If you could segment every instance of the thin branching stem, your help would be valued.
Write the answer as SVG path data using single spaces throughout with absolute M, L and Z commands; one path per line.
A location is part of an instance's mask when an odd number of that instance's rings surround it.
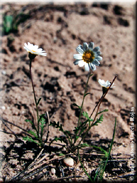
M 34 86 L 32 75 L 31 68 L 31 64 L 32 60 L 30 58 L 30 75 L 32 86 L 34 97 L 35 105 L 36 105 L 37 119 L 38 125 L 38 129 L 36 129 L 38 138 L 39 140 L 39 117 L 38 108 L 36 96 Z M 35 124 L 34 125 L 35 127 Z
M 103 96 L 102 94 L 102 96 L 97 103 L 92 112 L 90 116 L 90 119 L 93 114 L 95 110 L 99 104 L 99 102 L 100 104 L 108 92 L 115 80 L 117 76 L 118 75 L 116 75 L 110 85 L 106 92 L 106 94 L 105 92 Z
M 78 122 L 77 128 L 78 127 L 80 126 L 80 121 L 82 113 L 84 101 L 86 94 L 89 80 L 92 75 L 91 73 L 91 69 L 90 69 L 87 80 L 86 85 L 83 96 L 82 103 L 80 108 L 80 112 Z M 75 144 L 77 140 L 76 141 L 76 136 L 75 134 L 74 144 Z M 90 67 L 89 66 L 89 68 L 90 68 Z
M 91 128 L 93 126 L 95 121 L 98 114 L 98 111 L 103 100 L 111 87 L 115 80 L 117 76 L 115 76 L 109 87 L 106 92 L 107 93 L 104 93 L 99 101 L 98 105 L 96 106 L 97 108 L 95 116 L 91 125 L 90 125 L 85 133 L 81 139 L 77 146 L 78 147 L 84 139 Z M 95 110 L 94 109 L 94 111 L 95 111 Z
M 87 92 L 88 83 L 91 76 L 91 69 L 90 72 L 89 72 L 87 80 L 86 85 L 84 92 L 81 106 L 80 111 L 78 122 L 78 128 L 79 126 L 79 125 L 81 117 L 83 106 L 86 92 Z

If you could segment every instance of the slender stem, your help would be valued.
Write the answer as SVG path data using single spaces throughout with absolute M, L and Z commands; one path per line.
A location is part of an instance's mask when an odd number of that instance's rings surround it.
M 78 122 L 77 128 L 78 126 L 79 128 L 81 116 L 84 102 L 86 92 L 87 92 L 88 83 L 91 76 L 91 70 L 90 68 L 90 72 L 89 72 L 87 80 L 86 85 L 83 96 L 82 103 L 80 108 L 80 112 Z M 75 136 L 74 142 L 73 146 L 75 144 L 76 140 L 77 133 Z
M 30 74 L 32 86 L 34 97 L 35 105 L 36 105 L 37 119 L 38 125 L 37 134 L 39 140 L 39 117 L 38 108 L 36 96 L 34 88 L 33 77 L 32 79 L 31 65 L 32 60 L 30 58 Z
M 78 121 L 78 127 L 79 125 L 81 116 L 84 102 L 86 92 L 87 92 L 88 83 L 91 76 L 91 69 L 90 71 L 87 79 L 86 86 L 84 92 L 81 106 L 80 111 L 80 113 Z

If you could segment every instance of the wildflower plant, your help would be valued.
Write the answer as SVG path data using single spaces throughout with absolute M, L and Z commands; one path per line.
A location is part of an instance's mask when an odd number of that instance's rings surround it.
M 30 15 L 29 14 L 25 14 L 22 12 L 16 13 L 18 12 L 13 12 L 13 13 L 12 15 L 8 15 L 4 14 L 3 19 L 3 30 L 2 30 L 4 34 L 10 34 L 12 32 L 18 32 L 18 28 L 19 24 L 23 23 L 24 22 L 29 18 L 30 18 Z
M 39 115 L 39 111 L 38 106 L 40 102 L 41 98 L 40 98 L 37 100 L 34 87 L 33 79 L 31 70 L 31 66 L 34 59 L 37 55 L 45 56 L 48 54 L 43 50 L 41 49 L 43 48 L 38 48 L 38 46 L 36 45 L 34 45 L 28 42 L 28 44 L 25 43 L 24 45 L 24 49 L 29 53 L 29 58 L 30 60 L 29 65 L 30 71 L 30 75 L 32 86 L 34 96 L 34 100 L 36 108 L 37 118 L 37 125 L 32 121 L 28 119 L 26 119 L 26 122 L 30 122 L 30 123 L 32 127 L 33 131 L 31 130 L 28 131 L 28 133 L 32 135 L 34 138 L 35 136 L 35 141 L 32 137 L 28 136 L 24 137 L 24 141 L 25 140 L 37 143 L 38 144 L 41 146 L 43 146 L 43 142 L 42 140 L 44 128 L 45 124 L 47 123 L 45 114 Z
M 116 78 L 116 75 L 112 81 L 113 82 L 106 81 L 99 79 L 98 81 L 102 88 L 102 95 L 101 97 L 95 106 L 91 114 L 90 115 L 85 111 L 83 111 L 83 108 L 85 97 L 89 94 L 87 90 L 89 81 L 92 75 L 94 74 L 91 72 L 96 70 L 96 66 L 99 66 L 101 60 L 102 60 L 100 49 L 100 47 L 97 47 L 93 48 L 94 44 L 92 41 L 89 45 L 87 43 L 83 43 L 83 45 L 84 46 L 80 45 L 76 48 L 77 53 L 79 54 L 74 54 L 74 60 L 75 58 L 74 64 L 79 66 L 81 67 L 85 66 L 85 71 L 89 71 L 82 101 L 81 106 L 79 106 L 76 104 L 73 105 L 77 106 L 80 110 L 80 111 L 77 125 L 73 131 L 73 133 L 70 133 L 70 131 L 64 130 L 61 124 L 55 122 L 51 122 L 50 125 L 51 125 L 63 132 L 65 136 L 55 137 L 50 143 L 50 144 L 54 141 L 58 140 L 62 142 L 66 143 L 66 151 L 68 152 L 75 153 L 78 158 L 79 163 L 80 162 L 83 169 L 85 173 L 88 177 L 91 182 L 94 181 L 98 180 L 102 180 L 103 174 L 109 158 L 113 143 L 115 134 L 116 126 L 116 118 L 115 121 L 113 135 L 109 150 L 107 151 L 101 147 L 96 146 L 94 145 L 90 145 L 86 143 L 84 143 L 84 140 L 87 135 L 89 131 L 93 126 L 97 126 L 98 124 L 103 122 L 103 113 L 109 111 L 106 109 L 99 111 L 100 106 L 107 93 L 114 83 L 114 82 Z M 95 175 L 94 180 L 92 180 L 92 179 L 85 169 L 80 157 L 79 152 L 80 149 L 88 146 L 101 151 L 104 155 L 104 157 L 100 164 L 99 168 L 97 170 Z M 80 120 L 84 116 L 85 120 L 85 121 Z M 94 113 L 94 118 L 93 116 Z
M 57 124 L 55 121 L 50 123 L 50 124 L 64 133 L 65 137 L 55 137 L 51 143 L 55 140 L 56 141 L 58 140 L 62 142 L 66 143 L 66 150 L 69 152 L 75 152 L 83 147 L 88 146 L 88 144 L 84 143 L 84 140 L 86 136 L 91 128 L 91 127 L 96 126 L 103 121 L 103 112 L 109 111 L 106 109 L 102 110 L 104 111 L 99 111 L 100 106 L 102 102 L 116 78 L 116 75 L 114 78 L 112 82 L 107 81 L 107 82 L 102 81 L 104 80 L 99 80 L 99 82 L 102 87 L 103 93 L 100 99 L 90 115 L 85 111 L 83 111 L 83 107 L 85 98 L 89 93 L 87 91 L 89 81 L 94 72 L 91 72 L 96 70 L 96 66 L 99 66 L 100 62 L 98 62 L 102 60 L 101 54 L 99 46 L 94 48 L 94 43 L 90 41 L 89 46 L 86 42 L 82 44 L 84 45 L 79 45 L 76 49 L 77 53 L 79 54 L 74 54 L 74 60 L 75 58 L 74 64 L 79 66 L 81 67 L 85 66 L 85 71 L 89 71 L 86 84 L 84 92 L 82 101 L 81 106 L 76 105 L 78 104 L 72 104 L 78 107 L 80 111 L 77 125 L 73 131 L 73 133 L 70 133 L 70 131 L 64 130 L 61 123 L 60 125 L 58 121 Z M 84 116 L 85 120 L 84 122 L 80 119 Z M 92 117 L 95 112 L 95 114 L 93 118 Z
M 48 54 L 41 48 L 37 48 L 39 47 L 28 42 L 28 44 L 24 43 L 24 48 L 27 52 L 30 60 L 29 64 L 32 87 L 36 109 L 37 117 L 36 126 L 34 122 L 28 119 L 25 121 L 30 123 L 33 129 L 28 131 L 30 135 L 23 138 L 24 140 L 33 142 L 38 144 L 39 146 L 44 147 L 48 140 L 48 134 L 45 141 L 43 141 L 44 131 L 44 127 L 47 125 L 52 126 L 58 129 L 65 135 L 56 137 L 49 142 L 49 147 L 55 141 L 65 142 L 66 155 L 68 153 L 72 153 L 76 154 L 80 162 L 83 169 L 91 181 L 91 178 L 85 169 L 80 158 L 79 151 L 81 148 L 89 146 L 101 151 L 104 153 L 105 161 L 102 161 L 100 167 L 100 171 L 97 171 L 95 176 L 94 181 L 99 177 L 101 181 L 106 164 L 108 160 L 113 143 L 115 132 L 116 124 L 116 120 L 115 122 L 114 131 L 111 144 L 108 152 L 101 147 L 90 145 L 84 142 L 85 138 L 92 127 L 98 125 L 103 122 L 103 113 L 109 111 L 106 109 L 100 111 L 100 106 L 102 102 L 109 90 L 114 84 L 116 76 L 113 78 L 112 82 L 106 81 L 99 79 L 98 82 L 102 88 L 102 95 L 90 114 L 83 110 L 84 103 L 85 97 L 89 94 L 87 90 L 90 79 L 93 75 L 93 71 L 95 71 L 97 65 L 98 67 L 102 59 L 100 50 L 100 46 L 94 48 L 94 42 L 90 42 L 88 45 L 86 42 L 76 48 L 78 54 L 74 54 L 74 60 L 75 58 L 74 64 L 81 67 L 85 66 L 85 71 L 88 71 L 88 75 L 85 88 L 84 90 L 82 102 L 80 106 L 75 103 L 73 104 L 80 110 L 76 127 L 73 129 L 73 133 L 67 130 L 64 130 L 63 125 L 58 122 L 54 121 L 48 122 L 48 117 L 44 114 L 39 115 L 39 110 L 38 106 L 40 102 L 41 98 L 37 99 L 36 96 L 33 80 L 31 69 L 31 66 L 33 61 L 37 55 L 45 56 Z

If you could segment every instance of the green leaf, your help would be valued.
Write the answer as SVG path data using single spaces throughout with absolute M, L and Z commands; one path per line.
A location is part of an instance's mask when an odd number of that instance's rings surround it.
M 101 147 L 93 145 L 90 145 L 90 146 L 95 148 L 98 149 L 105 154 L 105 158 L 106 157 L 108 156 L 108 152 Z
M 59 122 L 56 123 L 54 120 L 52 123 L 51 121 L 49 125 L 59 129 L 60 132 L 61 130 L 64 134 L 64 131 L 62 127 L 62 124 L 59 124 Z
M 27 119 L 25 119 L 25 121 L 30 123 L 32 126 L 32 128 L 36 130 L 36 128 L 34 124 L 31 120 Z
M 40 144 L 38 142 L 34 140 L 30 137 L 26 136 L 27 137 L 23 137 L 23 140 L 36 143 L 36 144 Z
M 82 113 L 84 117 L 86 117 L 89 121 L 93 121 L 94 120 L 90 118 L 87 112 L 84 112 Z
M 27 132 L 37 138 L 37 135 L 34 131 L 30 130 Z
M 90 94 L 92 93 L 85 93 L 84 96 L 85 97 Z
M 64 138 L 58 137 L 56 137 L 52 140 L 57 141 L 58 141 L 58 140 L 62 142 L 64 142 Z
M 7 33 L 9 33 L 12 29 L 13 17 L 10 15 L 6 15 L 4 18 L 4 31 Z
M 79 146 L 83 147 L 90 147 L 90 145 L 86 143 L 84 143 Z
M 46 123 L 46 119 L 42 117 L 40 120 L 40 124 L 41 128 L 45 128 L 44 127 Z
M 85 125 L 81 130 L 79 134 L 80 137 L 84 131 L 85 131 L 87 127 Z
M 79 131 L 79 134 L 78 139 L 79 137 L 87 127 L 87 125 L 86 127 L 87 121 L 80 123 L 80 126 L 79 127 L 75 127 L 75 129 L 73 130 L 75 134 L 76 137 Z M 76 138 L 76 140 L 77 140 L 77 139 Z
M 41 100 L 41 98 L 39 98 L 36 105 L 38 106 L 38 105 Z
M 71 135 L 70 131 L 66 131 L 68 130 L 64 131 L 64 134 L 67 135 L 67 133 L 70 137 Z
M 98 126 L 98 124 L 102 122 L 103 120 L 103 114 L 101 115 L 100 116 L 96 121 L 94 124 L 91 125 L 93 126 L 95 125 Z
M 46 123 L 45 114 L 43 118 L 43 115 L 40 119 L 40 123 L 41 131 L 41 137 L 42 139 L 44 127 Z
M 21 13 L 17 14 L 17 16 L 15 17 L 15 21 L 16 25 L 20 25 L 18 24 L 25 22 L 29 17 L 30 19 L 30 15 L 28 14 Z
M 76 136 L 76 142 L 77 140 L 79 137 L 80 136 Z
M 52 142 L 57 141 L 64 142 L 67 146 L 68 144 L 66 137 L 62 136 L 59 137 L 55 136 L 54 139 L 50 142 L 50 146 Z
M 78 107 L 80 110 L 81 108 L 81 106 L 80 106 L 75 103 L 74 103 L 71 105 Z
M 78 133 L 79 129 L 78 127 L 74 127 L 76 128 L 73 130 L 75 133 L 76 135 Z
M 97 113 L 97 115 L 103 113 L 104 112 L 108 112 L 108 109 L 105 109 Z
M 83 116 L 87 118 L 88 120 L 89 116 L 87 112 L 83 112 Z
M 59 156 L 64 156 L 66 154 L 60 153 L 59 152 Z
M 25 119 L 26 122 L 30 122 L 32 125 L 32 121 L 28 119 Z

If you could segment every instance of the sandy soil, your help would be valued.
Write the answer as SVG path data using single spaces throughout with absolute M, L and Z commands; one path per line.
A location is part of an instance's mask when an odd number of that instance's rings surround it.
M 1 114 L 2 118 L 11 122 L 25 129 L 30 129 L 30 125 L 23 121 L 27 118 L 32 118 L 32 116 L 36 116 L 34 108 L 34 102 L 29 74 L 29 59 L 27 53 L 23 47 L 25 42 L 29 42 L 33 44 L 38 45 L 44 49 L 47 53 L 47 57 L 37 56 L 32 64 L 32 71 L 37 98 L 42 97 L 39 108 L 41 113 L 48 111 L 53 120 L 58 121 L 63 124 L 64 129 L 72 131 L 78 122 L 77 109 L 72 106 L 74 102 L 81 106 L 82 96 L 88 73 L 84 71 L 84 68 L 80 68 L 73 64 L 73 55 L 76 54 L 76 47 L 84 42 L 94 42 L 95 46 L 100 46 L 103 59 L 89 82 L 88 90 L 91 94 L 85 98 L 84 106 L 84 110 L 90 114 L 102 94 L 102 90 L 97 80 L 100 79 L 112 81 L 115 75 L 117 75 L 114 88 L 110 90 L 101 106 L 100 110 L 106 109 L 110 110 L 104 116 L 103 123 L 92 128 L 87 137 L 92 141 L 97 141 L 105 139 L 110 140 L 112 137 L 114 127 L 115 117 L 117 118 L 117 123 L 115 139 L 115 144 L 111 154 L 121 153 L 122 157 L 129 156 L 131 152 L 131 137 L 133 134 L 131 130 L 130 115 L 131 108 L 135 106 L 135 62 L 134 58 L 135 48 L 135 6 L 132 4 L 86 4 L 78 3 L 70 5 L 56 5 L 50 4 L 46 5 L 28 4 L 21 5 L 17 4 L 3 4 L 1 11 L 2 13 L 11 14 L 15 11 L 30 15 L 29 18 L 18 26 L 18 32 L 11 33 L 7 35 L 5 34 L 0 38 L 2 43 L 0 58 L 1 56 L 0 74 L 1 82 L 0 86 L 1 106 Z M 9 142 L 15 142 L 15 135 L 1 132 L 1 137 L 4 142 L 2 145 L 5 149 L 9 147 Z M 11 167 L 2 174 L 9 179 L 17 173 Z M 49 127 L 49 136 L 51 139 L 56 135 L 62 134 L 52 127 Z M 23 131 L 13 125 L 8 124 L 9 128 L 15 133 L 20 133 Z M 11 132 L 3 123 L 1 128 Z

